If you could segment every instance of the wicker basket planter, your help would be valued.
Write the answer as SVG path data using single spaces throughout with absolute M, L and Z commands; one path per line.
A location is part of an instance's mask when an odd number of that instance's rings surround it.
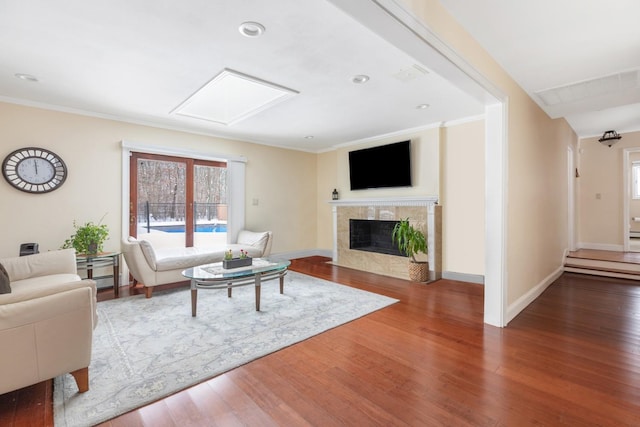
M 427 282 L 429 278 L 429 265 L 427 261 L 421 262 L 416 262 L 410 261 L 409 264 L 408 271 L 409 277 L 411 281 L 422 282 Z

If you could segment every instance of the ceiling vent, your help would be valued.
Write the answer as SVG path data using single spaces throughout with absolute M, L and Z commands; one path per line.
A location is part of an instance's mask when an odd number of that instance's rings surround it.
M 200 119 L 225 125 L 231 125 L 258 113 L 298 94 L 299 92 L 231 70 L 225 69 L 171 112 L 180 115 Z
M 640 70 L 634 70 L 585 81 L 541 91 L 535 93 L 543 103 L 547 106 L 570 103 L 609 94 L 636 89 L 640 87 Z
M 421 66 L 417 64 L 411 65 L 413 66 L 402 69 L 398 72 L 392 76 L 403 82 L 408 82 L 416 79 L 430 73 L 427 70 Z

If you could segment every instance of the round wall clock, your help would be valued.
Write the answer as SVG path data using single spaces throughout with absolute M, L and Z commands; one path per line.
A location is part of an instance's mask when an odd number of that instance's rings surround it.
M 2 173 L 7 182 L 17 189 L 29 193 L 44 193 L 52 191 L 60 187 L 66 179 L 67 175 L 67 167 L 61 158 L 53 152 L 45 149 L 33 147 L 29 147 L 16 150 L 8 155 L 4 160 L 2 166 Z

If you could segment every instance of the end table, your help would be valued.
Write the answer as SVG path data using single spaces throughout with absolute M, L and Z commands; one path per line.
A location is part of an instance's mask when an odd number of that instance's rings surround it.
M 115 297 L 119 297 L 120 277 L 119 268 L 120 252 L 102 252 L 104 253 L 92 254 L 77 254 L 76 256 L 77 270 L 86 270 L 88 279 L 93 279 L 93 270 L 99 268 L 112 266 L 113 270 L 113 288 Z M 102 276 L 98 278 L 106 278 L 111 276 Z

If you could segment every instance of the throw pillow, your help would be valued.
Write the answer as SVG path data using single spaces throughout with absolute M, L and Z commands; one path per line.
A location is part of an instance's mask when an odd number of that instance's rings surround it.
M 8 273 L 1 263 L 0 265 L 0 294 L 11 293 L 10 281 Z
M 249 245 L 257 248 L 264 252 L 269 236 L 269 232 L 254 232 L 246 230 L 241 230 L 238 235 L 237 242 L 239 244 Z

